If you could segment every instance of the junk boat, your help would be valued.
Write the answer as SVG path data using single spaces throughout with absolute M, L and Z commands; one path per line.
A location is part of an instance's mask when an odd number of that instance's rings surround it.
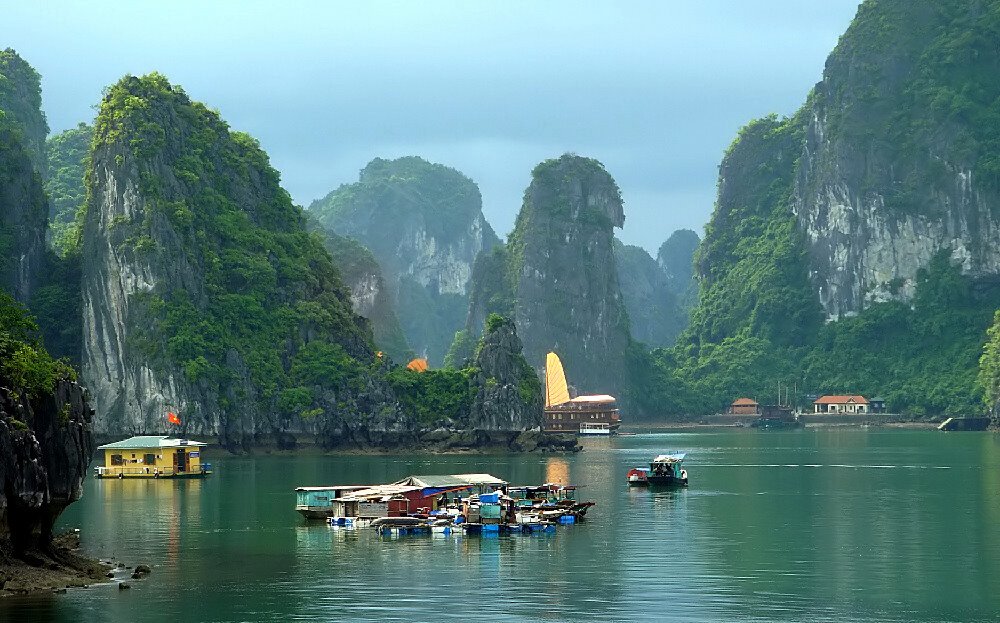
M 546 359 L 544 420 L 544 432 L 573 433 L 580 435 L 597 435 L 604 436 L 616 434 L 620 425 L 620 413 L 614 397 L 606 394 L 581 396 L 570 398 L 569 389 L 561 361 L 556 353 L 548 352 Z
M 686 456 L 685 452 L 676 454 L 665 454 L 657 456 L 650 464 L 650 468 L 633 468 L 627 474 L 627 481 L 630 486 L 688 486 L 688 475 L 686 470 L 681 467 Z

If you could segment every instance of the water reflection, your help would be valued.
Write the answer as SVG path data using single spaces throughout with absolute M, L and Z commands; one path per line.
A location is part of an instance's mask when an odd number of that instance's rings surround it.
M 205 481 L 88 481 L 84 500 L 70 508 L 62 525 L 81 528 L 90 553 L 154 564 L 154 575 L 125 592 L 98 588 L 24 602 L 0 602 L 0 620 L 93 621 L 150 619 L 150 613 L 176 612 L 179 604 L 197 604 L 200 619 L 215 621 L 340 619 L 376 621 L 469 620 L 487 610 L 507 620 L 829 620 L 875 621 L 988 620 L 1000 609 L 1000 596 L 990 589 L 1000 581 L 1000 544 L 995 527 L 1000 519 L 1000 440 L 992 434 L 925 435 L 899 431 L 811 430 L 787 433 L 663 434 L 607 440 L 585 440 L 587 450 L 575 456 L 223 457 L 216 461 L 217 473 Z M 464 537 L 383 539 L 370 530 L 341 530 L 303 522 L 294 510 L 294 485 L 386 482 L 413 473 L 464 473 L 484 470 L 518 483 L 560 482 L 580 485 L 580 497 L 599 501 L 584 525 L 563 527 L 556 534 L 493 538 Z M 628 489 L 623 478 L 627 469 L 669 449 L 689 450 L 690 489 L 657 491 Z

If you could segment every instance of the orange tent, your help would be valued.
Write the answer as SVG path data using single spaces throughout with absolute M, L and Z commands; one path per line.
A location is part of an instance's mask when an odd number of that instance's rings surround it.
M 415 358 L 406 365 L 407 369 L 412 370 L 418 372 L 425 372 L 428 368 L 428 364 L 426 358 Z

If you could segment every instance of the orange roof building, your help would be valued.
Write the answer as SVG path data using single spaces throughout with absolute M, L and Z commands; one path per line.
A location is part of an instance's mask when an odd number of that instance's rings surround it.
M 814 401 L 814 413 L 848 413 L 852 414 L 869 412 L 869 402 L 864 396 L 858 395 L 824 395 Z
M 728 409 L 728 413 L 732 415 L 754 415 L 760 413 L 760 406 L 755 400 L 743 397 L 745 398 L 739 398 L 733 401 Z

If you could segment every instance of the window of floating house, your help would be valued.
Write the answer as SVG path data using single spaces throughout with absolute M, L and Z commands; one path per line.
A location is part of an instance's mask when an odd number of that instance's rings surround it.
M 124 464 L 122 455 L 118 454 L 112 454 L 111 457 L 111 466 L 119 466 Z
M 149 453 L 151 454 L 145 454 L 144 457 L 144 463 L 147 465 L 151 465 L 155 464 L 156 460 L 156 456 L 157 455 Z

